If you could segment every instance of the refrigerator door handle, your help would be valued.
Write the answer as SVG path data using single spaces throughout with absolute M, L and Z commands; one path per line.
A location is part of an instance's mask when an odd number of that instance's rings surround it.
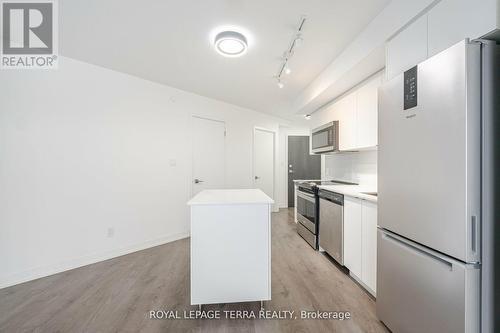
M 385 238 L 387 238 L 399 244 L 399 245 L 407 248 L 431 259 L 445 266 L 451 271 L 453 270 L 453 263 L 447 260 L 443 257 L 439 256 L 428 251 L 424 250 L 424 248 L 419 246 L 415 246 L 404 239 L 400 237 L 392 235 L 384 231 L 383 236 Z
M 478 245 L 480 241 L 479 239 L 480 235 L 480 223 L 478 223 L 477 218 L 474 214 L 472 217 L 471 215 L 471 251 L 476 254 L 478 250 Z

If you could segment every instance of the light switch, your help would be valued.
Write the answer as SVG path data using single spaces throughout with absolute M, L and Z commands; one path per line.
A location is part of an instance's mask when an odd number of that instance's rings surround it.
M 169 162 L 169 166 L 173 167 L 176 166 L 176 160 L 174 159 L 170 159 Z

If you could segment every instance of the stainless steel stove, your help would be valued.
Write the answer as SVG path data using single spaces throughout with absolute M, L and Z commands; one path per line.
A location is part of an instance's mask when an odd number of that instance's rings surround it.
M 297 232 L 308 244 L 316 250 L 319 250 L 319 208 L 318 185 L 357 185 L 357 184 L 348 182 L 332 180 L 322 180 L 320 181 L 304 181 L 297 184 L 298 188 L 297 193 Z

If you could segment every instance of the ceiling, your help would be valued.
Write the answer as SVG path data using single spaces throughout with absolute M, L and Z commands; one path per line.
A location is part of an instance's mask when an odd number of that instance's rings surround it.
M 208 1 L 192 0 L 177 1 L 163 0 L 132 1 L 128 0 L 66 0 L 59 2 L 60 20 L 60 51 L 62 55 L 105 67 L 237 105 L 283 117 L 290 118 L 294 113 L 290 106 L 293 100 L 337 56 L 391 0 L 267 0 L 212 0 Z M 249 50 L 242 58 L 224 58 L 214 51 L 210 36 L 214 29 L 221 26 L 236 26 L 247 32 L 249 40 Z M 285 87 L 279 90 L 273 77 L 279 69 L 281 56 L 288 46 L 302 14 L 308 15 L 303 34 L 304 40 L 290 61 L 292 73 L 285 76 Z

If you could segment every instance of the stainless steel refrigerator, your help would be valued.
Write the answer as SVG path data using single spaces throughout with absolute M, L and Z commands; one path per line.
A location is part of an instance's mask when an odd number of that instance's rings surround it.
M 486 259 L 484 252 L 492 252 L 494 242 L 492 208 L 484 202 L 492 199 L 489 192 L 495 166 L 488 159 L 489 150 L 495 143 L 490 124 L 483 122 L 494 113 L 494 96 L 498 90 L 493 79 L 497 71 L 498 47 L 492 42 L 471 42 L 465 40 L 423 62 L 384 84 L 379 90 L 378 210 L 377 267 L 377 316 L 392 332 L 492 332 L 494 316 L 493 281 L 494 256 L 490 253 Z

